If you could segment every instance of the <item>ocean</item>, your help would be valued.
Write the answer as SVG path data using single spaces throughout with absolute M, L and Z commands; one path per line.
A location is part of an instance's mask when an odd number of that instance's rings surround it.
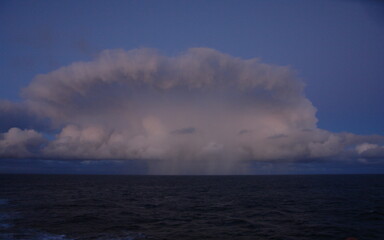
M 337 239 L 379 240 L 384 238 L 384 175 L 312 175 L 280 176 L 129 176 L 79 175 L 0 175 L 0 239 L 9 240 L 21 239 L 26 240 L 119 240 L 161 239 L 178 240 L 200 239 L 241 240 L 245 239 L 266 240 L 304 240 Z

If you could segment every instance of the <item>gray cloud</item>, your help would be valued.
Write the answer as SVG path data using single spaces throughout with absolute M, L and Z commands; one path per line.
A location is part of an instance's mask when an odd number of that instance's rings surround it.
M 257 59 L 242 60 L 208 48 L 194 48 L 178 56 L 166 57 L 153 50 L 143 49 L 129 51 L 117 50 L 106 50 L 93 62 L 79 62 L 44 75 L 37 76 L 23 92 L 25 108 L 37 115 L 50 119 L 53 127 L 60 130 L 55 138 L 39 149 L 39 156 L 43 158 L 72 159 L 141 159 L 147 162 L 152 173 L 246 173 L 249 160 L 264 161 L 292 161 L 304 159 L 331 159 L 358 158 L 362 152 L 358 150 L 361 143 L 380 144 L 384 138 L 380 136 L 360 136 L 348 133 L 333 133 L 317 128 L 316 110 L 303 93 L 303 84 L 290 68 L 265 64 Z
M 381 146 L 377 144 L 367 143 L 363 143 L 356 146 L 356 150 L 359 154 L 361 158 L 368 159 L 380 159 L 384 160 L 384 146 Z
M 180 135 L 187 134 L 192 134 L 196 132 L 196 129 L 193 127 L 189 127 L 187 128 L 177 129 L 171 132 L 173 134 L 182 134 Z
M 18 158 L 33 157 L 38 156 L 37 154 L 42 146 L 46 141 L 42 136 L 42 135 L 34 130 L 22 130 L 18 128 L 11 128 L 6 132 L 0 135 L 0 156 L 4 158 Z

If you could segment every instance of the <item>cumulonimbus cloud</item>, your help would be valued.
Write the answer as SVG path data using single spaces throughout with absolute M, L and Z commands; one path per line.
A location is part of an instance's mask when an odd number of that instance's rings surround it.
M 360 136 L 348 133 L 334 133 L 317 128 L 316 109 L 303 93 L 304 86 L 292 69 L 263 63 L 258 59 L 242 59 L 233 57 L 208 48 L 193 48 L 180 55 L 171 57 L 164 56 L 152 49 L 139 49 L 130 51 L 118 50 L 109 50 L 102 52 L 98 58 L 90 62 L 78 62 L 50 73 L 37 76 L 23 92 L 25 100 L 22 106 L 41 118 L 50 119 L 52 128 L 59 131 L 55 138 L 43 144 L 36 145 L 30 156 L 55 159 L 141 159 L 147 161 L 152 173 L 198 173 L 204 171 L 210 173 L 239 173 L 246 170 L 246 161 L 293 161 L 300 160 L 357 158 L 362 154 L 368 155 L 382 152 L 380 145 L 384 138 L 380 136 Z M 0 155 L 4 157 L 5 142 L 9 133 L 5 133 L 0 141 Z M 26 157 L 30 148 L 24 148 L 22 156 L 15 151 L 13 157 Z M 27 132 L 26 139 L 36 136 L 37 132 Z M 362 152 L 363 146 L 371 146 Z M 10 149 L 6 155 L 13 156 Z

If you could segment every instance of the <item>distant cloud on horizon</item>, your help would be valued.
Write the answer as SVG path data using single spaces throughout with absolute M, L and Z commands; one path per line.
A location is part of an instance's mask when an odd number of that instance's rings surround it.
M 316 109 L 304 93 L 304 85 L 291 68 L 262 63 L 259 59 L 241 59 L 207 48 L 193 48 L 177 56 L 167 57 L 152 49 L 118 50 L 105 50 L 92 62 L 77 62 L 49 73 L 36 76 L 22 92 L 25 101 L 19 104 L 0 100 L 0 127 L 3 131 L 0 136 L 0 158 L 29 158 L 66 160 L 75 159 L 94 160 L 111 160 L 134 159 L 147 161 L 150 173 L 161 174 L 184 174 L 197 173 L 214 174 L 247 173 L 249 162 L 256 161 L 290 162 L 301 161 L 359 161 L 368 163 L 384 157 L 384 135 L 363 136 L 350 133 L 334 133 L 317 127 Z M 49 139 L 44 135 L 49 131 L 56 131 L 55 139 Z

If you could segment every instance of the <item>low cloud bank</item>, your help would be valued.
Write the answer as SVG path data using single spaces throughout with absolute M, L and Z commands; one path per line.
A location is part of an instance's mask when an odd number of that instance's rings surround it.
M 263 63 L 258 59 L 240 59 L 206 48 L 193 48 L 178 56 L 171 57 L 163 56 L 154 50 L 142 49 L 129 51 L 119 50 L 105 50 L 93 62 L 78 62 L 47 74 L 39 75 L 23 90 L 24 102 L 17 105 L 6 101 L 0 102 L 0 110 L 5 116 L 1 126 L 12 127 L 0 136 L 0 158 L 88 159 L 134 159 L 147 161 L 150 173 L 178 174 L 183 173 L 213 173 L 247 173 L 251 161 L 265 161 L 282 162 L 334 160 L 341 161 L 355 161 L 363 159 L 378 159 L 384 157 L 383 136 L 361 136 L 349 133 L 334 133 L 317 128 L 316 109 L 304 95 L 303 84 L 292 69 Z M 41 134 L 48 129 L 58 131 L 54 139 L 48 140 Z M 9 123 L 11 114 L 15 120 L 13 125 Z M 38 119 L 49 119 L 49 121 L 39 123 Z M 33 120 L 21 121 L 22 117 Z

